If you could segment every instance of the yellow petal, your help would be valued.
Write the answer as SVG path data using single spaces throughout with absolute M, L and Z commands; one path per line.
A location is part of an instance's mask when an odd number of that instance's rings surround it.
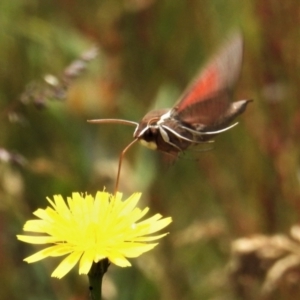
M 33 214 L 37 217 L 41 219 L 43 221 L 47 221 L 51 222 L 52 220 L 52 216 L 54 212 L 56 215 L 56 211 L 51 208 L 47 207 L 49 208 L 44 209 L 40 209 L 36 210 Z
M 136 237 L 132 240 L 135 242 L 147 242 L 156 240 L 161 238 L 167 235 L 169 233 L 164 233 L 164 234 L 152 236 L 146 237 L 148 236 Z
M 142 225 L 148 224 L 149 225 L 148 234 L 158 231 L 164 228 L 172 222 L 172 218 L 170 217 L 164 218 L 160 220 L 159 220 L 161 217 L 161 215 L 157 214 L 152 217 L 147 219 L 144 221 L 138 223 L 137 225 L 138 227 Z
M 39 232 L 45 232 L 45 228 L 49 225 L 43 220 L 30 220 L 26 222 L 23 228 L 24 231 Z
M 159 243 L 147 243 L 149 244 L 141 243 L 124 243 L 121 247 L 121 244 L 118 248 L 118 251 L 123 255 L 127 257 L 137 257 L 144 253 L 153 249 Z
M 28 262 L 29 263 L 35 262 L 50 256 L 52 256 L 52 252 L 53 254 L 56 250 L 57 245 L 56 247 L 56 245 L 44 249 L 24 259 L 24 261 Z
M 81 252 L 77 251 L 79 252 L 74 252 L 67 256 L 58 266 L 53 272 L 51 275 L 53 277 L 61 278 L 67 274 L 76 264 L 79 260 L 82 254 L 82 252 Z
M 22 241 L 25 242 L 35 244 L 40 244 L 53 243 L 57 242 L 57 238 L 56 237 L 48 236 L 33 236 L 17 235 L 17 238 Z
M 60 214 L 64 215 L 69 213 L 69 209 L 67 205 L 66 204 L 66 203 L 61 195 L 55 195 L 54 198 L 55 207 L 54 205 L 55 212 L 56 211 Z M 77 194 L 79 193 L 75 193 L 73 194 Z
M 130 213 L 136 206 L 140 199 L 141 193 L 135 193 L 128 198 L 128 199 L 123 202 L 122 209 L 121 213 L 124 214 Z
M 121 267 L 127 267 L 131 266 L 131 263 L 122 255 L 118 253 L 112 253 L 114 252 L 110 253 L 109 257 L 108 258 L 110 261 L 116 265 L 120 266 Z
M 90 270 L 95 256 L 95 252 L 92 250 L 88 251 L 85 251 L 82 256 L 80 260 L 79 273 L 80 274 L 88 274 L 88 273 Z

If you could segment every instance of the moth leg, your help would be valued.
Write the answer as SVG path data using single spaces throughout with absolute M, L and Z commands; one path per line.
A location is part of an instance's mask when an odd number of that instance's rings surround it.
M 221 133 L 231 129 L 232 128 L 234 127 L 239 123 L 237 122 L 229 126 L 219 130 L 213 131 L 205 131 L 207 132 L 203 131 L 204 132 L 200 131 L 194 130 L 188 127 L 184 126 L 179 126 L 182 128 L 190 132 L 191 133 L 199 136 L 204 135 L 213 135 Z
M 182 149 L 176 145 L 171 142 L 170 141 L 169 137 L 167 133 L 164 129 L 164 128 L 167 129 L 169 128 L 167 127 L 163 125 L 162 126 L 158 126 L 159 131 L 164 141 L 167 143 L 180 151 L 182 151 Z M 172 133 L 174 132 L 172 131 L 171 131 Z
M 173 134 L 180 139 L 185 140 L 192 143 L 199 143 L 197 144 L 204 143 L 210 143 L 210 141 L 200 141 L 187 138 L 181 135 L 175 131 L 173 130 L 169 127 L 162 125 L 162 127 Z M 191 130 L 187 130 L 188 128 L 184 126 L 179 126 L 184 129 L 185 129 L 191 133 L 198 136 L 200 135 L 201 137 L 201 133 L 197 131 Z

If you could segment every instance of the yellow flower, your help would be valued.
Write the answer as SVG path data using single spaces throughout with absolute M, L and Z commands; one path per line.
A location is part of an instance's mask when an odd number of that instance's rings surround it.
M 143 253 L 154 248 L 158 244 L 151 242 L 161 238 L 166 234 L 147 236 L 162 229 L 172 222 L 171 217 L 163 218 L 159 213 L 143 221 L 139 221 L 149 210 L 148 206 L 142 210 L 136 207 L 141 195 L 140 193 L 135 193 L 126 200 L 122 201 L 122 194 L 118 193 L 114 196 L 106 192 L 97 192 L 96 197 L 74 193 L 67 200 L 68 206 L 61 195 L 54 195 L 54 201 L 47 199 L 51 205 L 44 209 L 38 209 L 33 213 L 39 220 L 28 220 L 24 226 L 23 230 L 47 235 L 38 236 L 20 235 L 16 236 L 21 241 L 34 244 L 44 244 L 48 243 L 52 245 L 24 259 L 28 263 L 36 262 L 49 256 L 54 257 L 69 254 L 66 258 L 60 263 L 51 276 L 61 278 L 73 268 L 79 260 L 79 274 L 87 274 L 93 262 L 98 262 L 106 257 L 111 262 L 121 267 L 132 266 L 126 258 L 138 257 Z

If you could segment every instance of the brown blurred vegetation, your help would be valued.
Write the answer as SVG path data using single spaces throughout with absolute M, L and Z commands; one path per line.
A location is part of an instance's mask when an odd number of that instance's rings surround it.
M 132 139 L 132 128 L 119 125 L 90 125 L 85 120 L 95 118 L 119 118 L 137 121 L 150 109 L 171 106 L 199 67 L 236 27 L 241 28 L 245 38 L 245 49 L 242 75 L 235 94 L 236 99 L 254 98 L 253 102 L 241 118 L 238 126 L 216 138 L 213 150 L 200 153 L 197 160 L 181 159 L 169 168 L 165 166 L 160 154 L 136 145 L 127 153 L 122 172 L 120 189 L 126 197 L 135 191 L 143 192 L 144 205 L 150 205 L 151 211 L 173 216 L 174 221 L 168 238 L 152 252 L 132 261 L 133 268 L 121 269 L 111 265 L 104 281 L 105 299 L 219 300 L 244 299 L 296 299 L 300 297 L 300 242 L 297 224 L 300 216 L 300 79 L 300 10 L 298 1 L 260 0 L 203 0 L 176 1 L 172 0 L 104 0 L 100 1 L 44 0 L 1 0 L 0 5 L 0 229 L 0 299 L 71 299 L 88 299 L 87 279 L 74 270 L 62 280 L 53 279 L 49 276 L 59 261 L 55 259 L 29 265 L 21 260 L 38 249 L 18 242 L 15 235 L 21 233 L 24 222 L 31 218 L 33 210 L 48 205 L 44 197 L 59 193 L 66 197 L 75 191 L 94 193 L 104 187 L 109 191 L 113 190 L 119 153 Z M 96 44 L 99 48 L 99 54 L 95 59 L 79 60 L 79 69 L 66 69 Z M 43 77 L 50 74 L 59 79 L 59 84 L 52 86 L 43 81 Z

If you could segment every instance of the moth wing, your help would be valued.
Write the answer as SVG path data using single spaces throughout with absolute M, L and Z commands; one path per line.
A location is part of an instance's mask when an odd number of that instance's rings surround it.
M 221 49 L 209 62 L 183 94 L 173 109 L 174 116 L 177 115 L 180 120 L 187 123 L 199 123 L 205 125 L 211 125 L 227 110 L 230 105 L 230 94 L 231 90 L 239 76 L 242 62 L 243 46 L 243 39 L 241 34 L 238 32 L 231 37 Z

